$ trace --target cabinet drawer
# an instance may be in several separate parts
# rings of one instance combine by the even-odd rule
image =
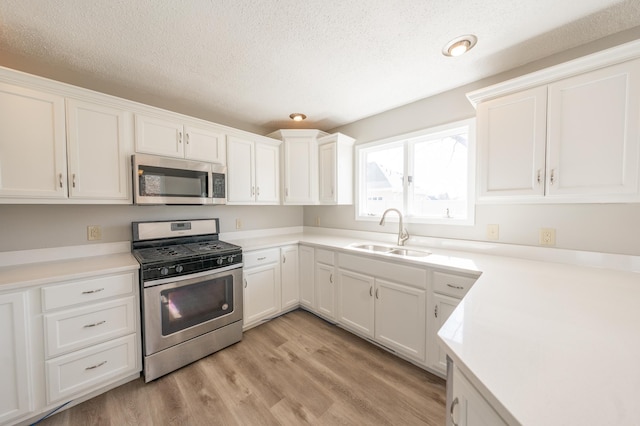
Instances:
[[[244,267],[248,268],[272,263],[278,263],[280,260],[280,251],[278,247],[273,249],[261,250],[243,253],[243,257]]]
[[[324,263],[330,265],[334,265],[334,253],[331,251],[320,249],[316,249],[315,252],[315,256],[316,262]]]
[[[115,296],[130,294],[134,292],[136,280],[136,276],[133,271],[128,273],[106,276],[102,276],[50,286],[42,288],[42,302],[44,311],[75,305],[80,303],[93,302]]]
[[[84,347],[135,332],[135,298],[132,296],[127,298],[121,299],[45,315],[44,317],[46,349],[47,357],[52,357]]]
[[[459,298],[462,298],[468,291],[476,280],[477,278],[459,275],[437,271],[433,271],[433,288],[434,292]]]
[[[139,371],[137,360],[136,333],[115,340],[59,357],[46,362],[47,390],[47,399],[48,403],[72,396],[77,393],[99,387],[113,380]]]

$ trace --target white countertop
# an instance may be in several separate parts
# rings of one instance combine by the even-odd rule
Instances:
[[[638,258],[617,262],[614,255],[613,264],[632,265],[628,271],[565,264],[478,253],[427,248],[434,253],[426,258],[402,261],[482,274],[476,283],[440,331],[439,336],[447,352],[461,369],[505,418],[526,425],[607,425],[640,424],[640,274],[635,272]],[[304,233],[234,241],[248,251],[298,242],[345,251],[354,243],[366,241],[342,236],[318,235]],[[601,259],[597,253],[577,253],[576,258]]]
[[[447,352],[459,367],[503,416],[526,425],[609,425],[640,424],[640,288],[639,257],[589,253],[566,253],[544,250],[542,255],[575,260],[576,265],[485,254],[491,251],[512,249],[484,244],[479,248],[470,243],[470,251],[442,249],[461,244],[452,240],[435,247],[419,247],[434,252],[429,257],[416,259],[370,254],[350,248],[353,243],[382,242],[393,245],[393,235],[370,238],[356,233],[328,234],[306,232],[233,239],[233,233],[224,239],[239,245],[246,251],[299,243],[382,258],[482,275],[440,331],[439,336]],[[109,253],[104,255],[0,267],[0,290],[9,289],[92,275],[138,268],[138,264],[130,253]],[[5,260],[23,257],[23,253],[6,253]],[[580,262],[608,266],[599,268],[580,266]],[[529,249],[514,247],[512,252],[529,254]],[[117,252],[127,245],[122,244],[106,248]],[[33,251],[39,257],[49,252]],[[76,253],[87,249],[75,247]]]

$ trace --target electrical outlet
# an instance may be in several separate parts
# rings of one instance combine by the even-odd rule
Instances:
[[[497,224],[490,224],[488,225],[487,226],[487,239],[490,240],[494,240],[494,241],[499,239],[499,225]]]
[[[556,242],[555,228],[541,228],[540,231],[539,240],[539,244],[541,245],[550,246],[554,246]]]
[[[316,226],[320,226],[320,217],[318,216],[316,216],[315,223]]]
[[[236,229],[238,229],[238,230],[242,228],[242,223],[241,219],[237,218],[239,219],[236,219]]]
[[[101,227],[98,225],[94,225],[92,226],[87,226],[87,239],[90,241],[101,240],[102,237],[101,232]]]

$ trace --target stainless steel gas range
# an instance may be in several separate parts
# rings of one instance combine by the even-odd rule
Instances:
[[[242,276],[242,249],[238,246],[218,240],[219,219],[201,219],[154,222],[133,222],[132,227],[133,235],[132,252],[141,265],[140,274],[144,366],[143,371],[146,383],[241,340],[243,323]]]

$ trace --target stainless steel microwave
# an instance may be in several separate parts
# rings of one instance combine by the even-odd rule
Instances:
[[[145,154],[134,154],[132,158],[134,197],[134,204],[214,205],[226,203],[226,167],[219,164],[170,158]]]

